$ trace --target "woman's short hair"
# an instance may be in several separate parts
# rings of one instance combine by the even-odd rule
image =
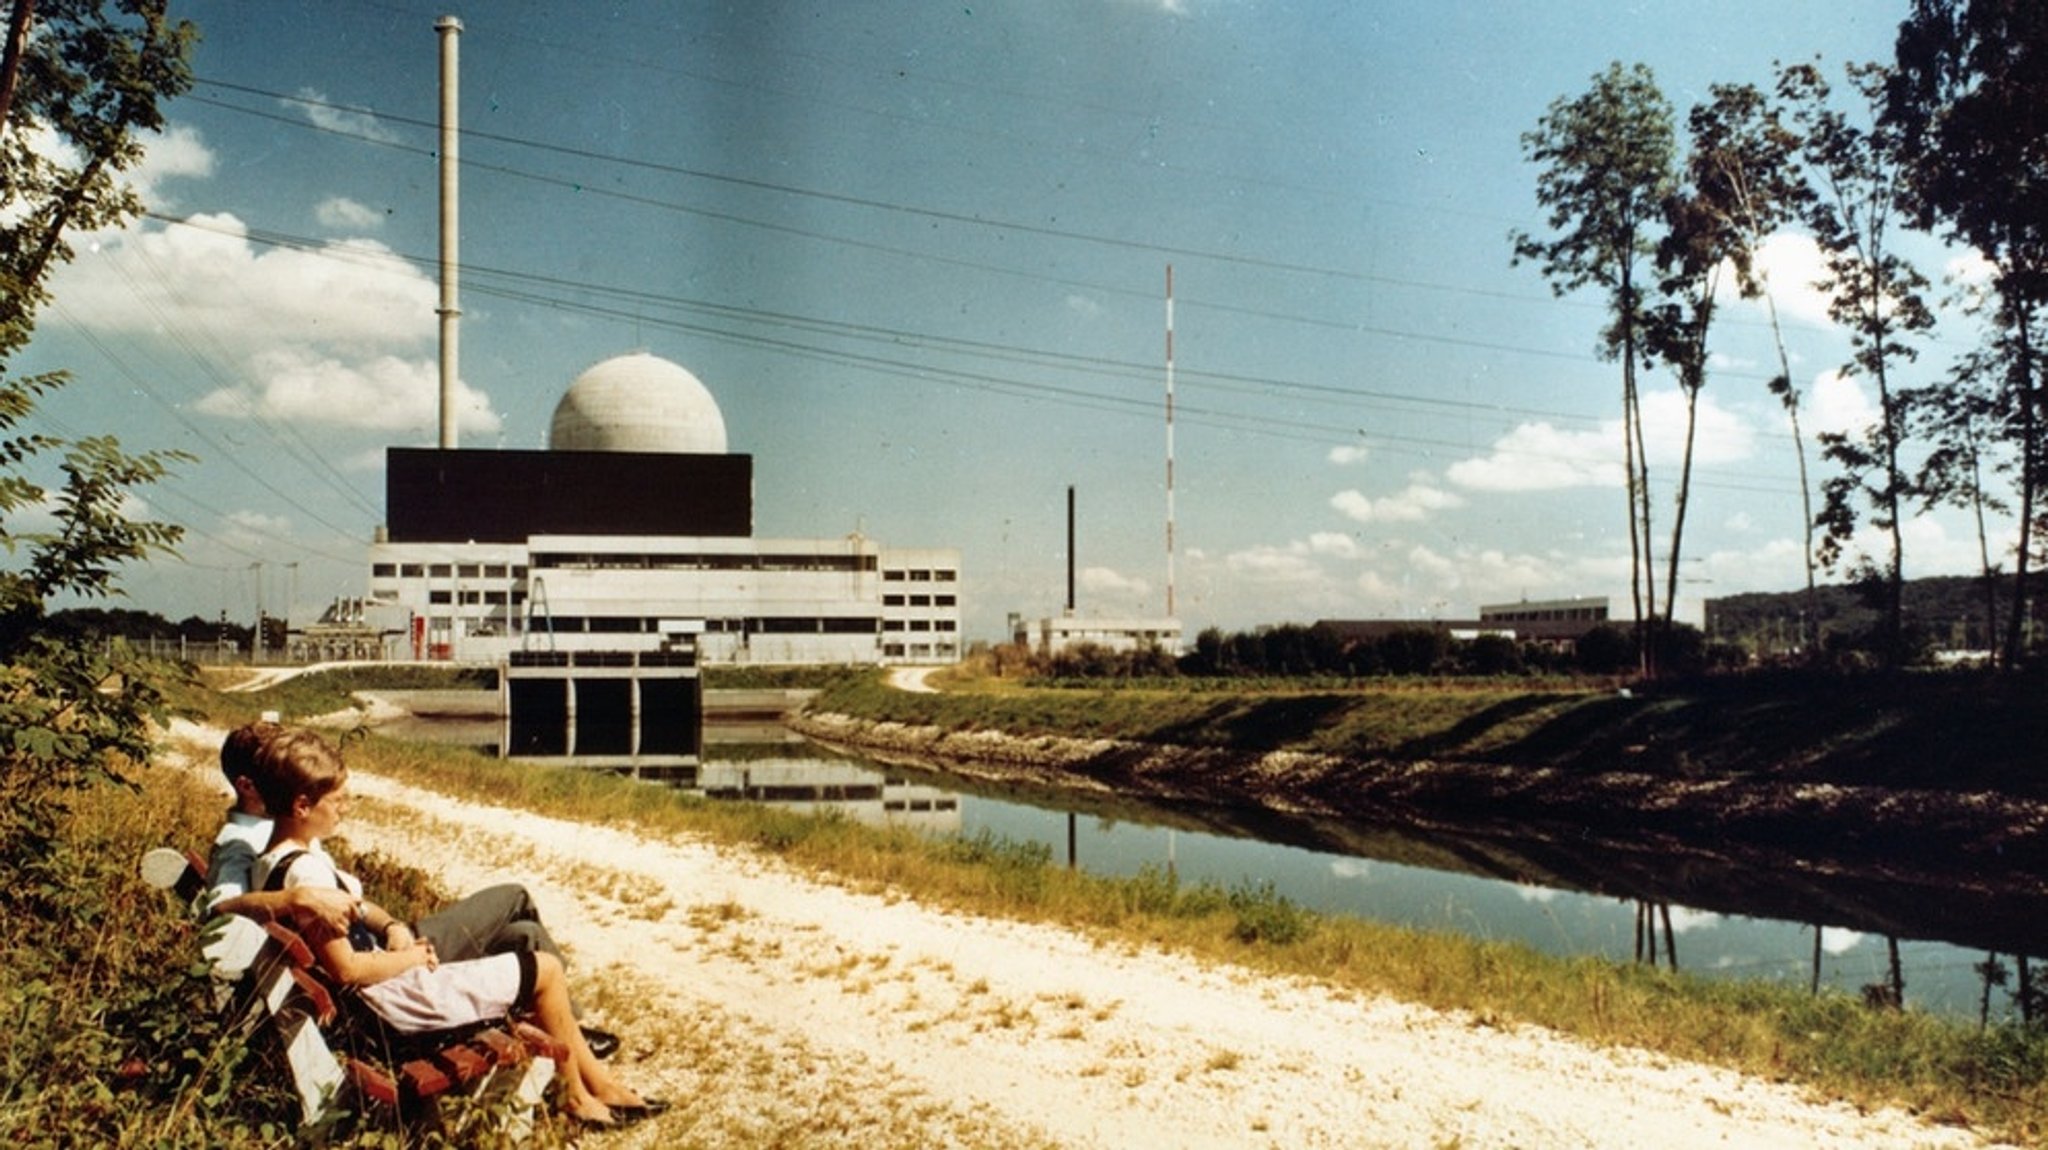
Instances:
[[[315,803],[340,786],[346,775],[345,765],[338,750],[317,734],[304,729],[281,729],[260,742],[256,751],[252,781],[272,818],[290,815],[295,800],[302,796]]]

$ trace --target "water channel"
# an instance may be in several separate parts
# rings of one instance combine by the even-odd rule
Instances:
[[[1465,838],[1436,829],[1390,826],[1301,826],[1229,812],[1100,805],[1063,793],[997,792],[942,771],[883,764],[826,750],[770,728],[708,737],[703,765],[680,772],[668,784],[713,798],[757,801],[945,833],[1044,844],[1056,862],[1111,876],[1131,876],[1148,867],[1171,872],[1184,884],[1207,882],[1226,889],[1270,884],[1275,893],[1313,910],[1489,939],[1518,941],[1552,953],[1631,961],[1641,952],[1640,917],[1646,908],[1659,957],[1693,973],[1834,988],[1854,995],[1891,981],[1894,945],[1908,1006],[1975,1020],[1984,990],[1981,965],[1995,947],[2009,974],[2017,950],[2041,955],[2034,935],[2048,919],[2048,901],[2017,894],[1970,882],[1919,882],[1892,876],[1831,877],[1825,858],[1786,860],[1781,871],[1758,872],[1740,859],[1670,862],[1558,849],[1557,836]],[[495,739],[495,726],[413,720],[385,729],[389,735],[486,745]],[[2010,979],[1989,997],[1992,1020],[2017,1015]],[[1985,921],[1984,906],[1995,906],[2012,927]],[[1655,882],[1639,877],[1663,867]]]

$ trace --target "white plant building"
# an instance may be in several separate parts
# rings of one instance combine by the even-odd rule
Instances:
[[[639,651],[664,649],[679,635],[693,636],[704,663],[800,664],[948,663],[961,656],[961,571],[957,548],[895,549],[858,534],[822,538],[754,538],[752,456],[727,452],[724,418],[709,390],[686,369],[652,355],[635,353],[604,360],[575,379],[556,407],[546,451],[392,448],[387,453],[386,523],[369,549],[369,598],[404,657],[493,661],[512,650]]]

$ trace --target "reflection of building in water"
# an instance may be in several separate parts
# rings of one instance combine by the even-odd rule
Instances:
[[[857,533],[838,538],[764,539],[753,537],[753,457],[727,452],[723,416],[709,390],[685,368],[638,352],[600,362],[575,379],[555,410],[546,451],[390,448],[386,456],[386,524],[369,550],[370,599],[400,619],[396,645],[412,657],[494,661],[513,649],[659,651],[691,631],[705,664],[929,663],[954,661],[961,653],[960,559],[957,549],[890,549]]]
[[[711,799],[754,801],[811,814],[837,814],[868,825],[910,826],[922,830],[948,833],[960,831],[961,819],[958,796],[899,775],[886,775],[850,762],[816,759],[774,758],[745,761],[719,761],[676,772],[666,780],[672,785]]]

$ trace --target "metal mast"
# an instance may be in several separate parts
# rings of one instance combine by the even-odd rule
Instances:
[[[1165,293],[1165,437],[1166,459],[1165,489],[1166,493],[1166,614],[1170,618],[1175,616],[1175,568],[1174,447],[1174,354],[1173,341],[1174,325],[1173,270],[1170,263],[1166,266]]]

